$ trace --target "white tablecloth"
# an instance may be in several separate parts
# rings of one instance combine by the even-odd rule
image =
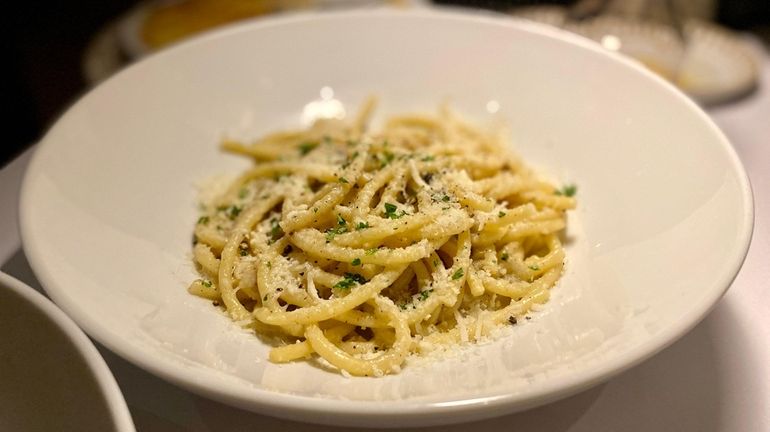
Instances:
[[[646,432],[655,431],[697,432],[712,431],[735,432],[770,432],[770,58],[764,57],[760,90],[742,101],[709,111],[736,147],[750,176],[755,196],[755,226],[751,247],[743,267],[729,291],[709,316],[686,336],[650,360],[604,384],[570,398],[526,412],[475,423],[424,429],[446,432],[466,430],[485,431],[595,432],[600,431]],[[101,349],[125,396],[139,432],[198,431],[331,431],[339,428],[295,423],[238,410],[189,393],[163,381],[128,363],[105,349]],[[19,183],[30,154],[29,150],[0,171],[0,260],[2,270],[40,289],[21,250],[16,216]]]

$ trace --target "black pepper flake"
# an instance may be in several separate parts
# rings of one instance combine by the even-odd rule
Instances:
[[[508,318],[508,322],[512,325],[518,324],[517,323],[517,318],[515,316],[511,316]]]

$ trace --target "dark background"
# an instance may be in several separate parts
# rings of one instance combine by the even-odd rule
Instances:
[[[2,96],[10,116],[6,123],[9,127],[0,144],[0,167],[40,137],[61,112],[88,88],[81,71],[81,60],[83,51],[94,34],[109,22],[129,10],[137,2],[130,0],[71,0],[62,2],[44,1],[15,3],[12,9],[7,2],[3,16],[6,23],[2,26],[9,62],[3,69],[7,76],[2,79]],[[770,0],[723,0],[718,4],[716,21],[735,29],[752,31],[766,38],[770,35]],[[567,1],[437,0],[437,3],[502,9],[519,5],[555,3],[567,4],[572,2]]]

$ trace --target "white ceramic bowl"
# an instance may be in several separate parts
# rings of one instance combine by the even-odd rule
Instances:
[[[37,150],[24,181],[21,205],[22,238],[31,264],[51,297],[96,339],[130,361],[185,388],[246,409],[299,420],[346,425],[423,425],[472,420],[528,408],[586,389],[646,359],[681,336],[703,318],[730,285],[747,251],[752,224],[752,201],[747,177],[731,145],[702,111],[665,81],[581,38],[557,30],[503,18],[432,11],[376,11],[293,17],[235,26],[154,55],[120,73],[82,98],[53,126]],[[196,275],[189,258],[191,231],[197,218],[195,184],[210,176],[244,168],[249,163],[218,151],[218,141],[223,135],[249,137],[284,127],[298,126],[323,89],[351,111],[370,93],[381,95],[381,113],[433,109],[448,98],[459,111],[482,121],[495,119],[507,122],[519,153],[557,178],[578,184],[579,208],[570,215],[567,270],[544,310],[502,340],[461,350],[456,356],[425,366],[410,364],[398,375],[378,378],[346,378],[304,362],[278,366],[267,361],[267,347],[234,325],[207,302],[189,295],[185,287]]]
[[[128,409],[118,386],[103,359],[86,335],[67,316],[45,297],[28,286],[4,273],[0,273],[0,326],[3,330],[3,340],[0,346],[0,426],[7,431],[108,431],[127,432],[135,430]]]

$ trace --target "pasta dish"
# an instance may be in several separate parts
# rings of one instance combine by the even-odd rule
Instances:
[[[543,304],[562,273],[565,255],[559,236],[566,226],[566,211],[576,206],[574,186],[557,187],[539,177],[510,151],[504,136],[469,123],[446,108],[433,115],[405,115],[389,118],[379,130],[368,130],[371,102],[351,121],[319,120],[306,130],[273,133],[249,144],[225,139],[222,148],[255,160],[254,166],[239,176],[220,196],[205,204],[194,230],[193,258],[202,277],[191,283],[188,291],[220,305],[232,319],[274,345],[268,358],[275,363],[319,357],[346,374],[369,377],[399,372],[408,355],[425,353],[437,347],[477,341],[502,325],[515,325],[537,304]]]

